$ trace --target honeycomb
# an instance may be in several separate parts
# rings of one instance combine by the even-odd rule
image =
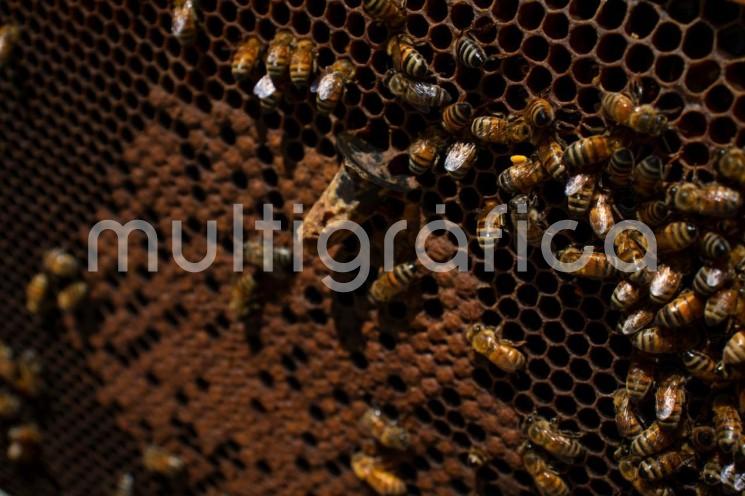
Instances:
[[[534,410],[582,433],[588,460],[564,474],[575,494],[609,495],[627,488],[611,456],[619,442],[610,395],[624,382],[631,347],[626,338],[610,332],[618,317],[607,305],[614,285],[556,275],[531,248],[527,273],[514,271],[516,255],[511,242],[498,245],[496,273],[486,273],[475,236],[476,218],[485,197],[501,199],[495,175],[508,164],[507,147],[484,147],[474,168],[460,181],[432,171],[418,178],[421,188],[403,198],[394,198],[364,225],[379,247],[387,224],[413,210],[421,223],[443,217],[464,227],[469,237],[470,272],[428,275],[403,298],[375,311],[365,305],[365,287],[353,294],[333,294],[320,282],[328,269],[310,253],[305,254],[305,270],[288,281],[262,281],[275,297],[265,299],[261,314],[246,322],[236,322],[225,312],[232,275],[232,203],[244,203],[247,227],[261,214],[261,204],[272,203],[287,235],[295,202],[309,209],[339,168],[333,137],[343,130],[360,133],[380,148],[400,151],[389,167],[404,171],[407,145],[434,119],[396,101],[381,82],[390,62],[383,47],[389,32],[363,12],[360,0],[199,1],[200,29],[194,46],[182,46],[172,35],[169,1],[8,1],[0,4],[0,21],[19,23],[23,32],[13,60],[0,77],[1,216],[4,235],[0,240],[1,337],[15,348],[37,348],[45,362],[48,388],[41,420],[46,436],[41,474],[0,466],[0,487],[15,495],[106,494],[125,471],[133,473],[137,494],[246,494],[330,495],[365,492],[349,468],[350,455],[365,441],[356,421],[369,405],[377,405],[413,433],[413,448],[391,461],[412,494],[535,494],[515,451],[522,440],[520,419]],[[713,149],[728,144],[745,145],[745,37],[743,8],[729,1],[499,0],[408,0],[406,28],[448,92],[485,111],[521,112],[529,96],[545,93],[558,105],[579,109],[583,124],[599,125],[597,74],[607,91],[621,91],[636,77],[645,87],[645,100],[668,112],[677,131],[665,139],[677,156],[672,176],[710,178]],[[331,116],[319,115],[307,94],[288,94],[276,113],[263,113],[251,92],[252,82],[235,83],[229,61],[238,43],[250,32],[269,42],[279,27],[315,41],[321,68],[346,55],[357,65],[357,80]],[[128,273],[116,271],[116,240],[102,236],[99,272],[88,273],[92,302],[76,314],[32,320],[23,310],[23,290],[47,248],[62,245],[84,260],[89,228],[100,219],[145,219],[158,228],[159,272],[148,273],[144,239],[131,243]],[[461,329],[474,322],[504,325],[506,338],[526,341],[526,372],[510,377],[468,351]],[[212,270],[194,275],[180,270],[169,253],[173,219],[184,221],[185,258],[198,261],[206,251],[205,222],[218,221],[219,254]],[[155,442],[185,459],[189,477],[176,487],[142,470],[140,450]],[[453,52],[458,33],[470,28],[489,54],[498,56],[482,72],[457,65]],[[541,192],[551,222],[565,217],[562,185],[549,181]],[[429,242],[429,252],[446,259],[457,247],[440,235]],[[491,461],[476,470],[466,463],[470,447],[484,449]],[[590,228],[581,224],[575,239],[590,240]],[[355,243],[346,241],[341,252],[353,254]],[[398,253],[401,262],[409,256],[404,242]]]

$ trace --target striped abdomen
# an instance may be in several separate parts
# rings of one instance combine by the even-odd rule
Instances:
[[[369,300],[374,303],[380,303],[388,301],[398,294],[404,291],[417,276],[417,269],[415,263],[409,262],[395,266],[392,271],[383,273],[371,286],[369,294]]]
[[[657,247],[660,252],[671,252],[680,251],[692,245],[696,240],[698,236],[698,229],[695,225],[680,221],[668,224],[661,229],[655,232],[657,243]]]
[[[401,3],[397,0],[365,0],[363,3],[363,10],[372,17],[382,21],[392,27],[400,26],[405,20],[405,13]]]
[[[468,36],[463,36],[458,40],[456,48],[457,57],[460,62],[467,67],[472,68],[477,68],[483,65],[486,60],[486,55],[482,47],[472,38]]]
[[[471,126],[471,131],[474,136],[480,140],[492,143],[506,143],[506,131],[508,124],[507,120],[497,116],[483,116],[473,119]]]
[[[524,111],[525,120],[532,126],[538,128],[543,128],[549,126],[555,119],[555,113],[553,107],[550,102],[543,98],[532,98]]]
[[[445,130],[453,134],[458,134],[468,127],[473,112],[473,108],[468,102],[459,102],[446,106],[443,111],[442,125]]]
[[[729,273],[715,267],[707,266],[702,266],[697,272],[694,278],[692,285],[693,290],[698,294],[704,297],[710,296],[721,289],[730,279]]]
[[[632,182],[634,191],[639,195],[643,197],[648,197],[654,194],[663,175],[663,164],[659,157],[655,155],[650,155],[635,165],[632,175]]]
[[[714,382],[719,380],[719,375],[717,372],[717,362],[708,355],[700,351],[690,350],[681,354],[681,359],[688,372],[694,377],[706,382]]]
[[[634,164],[634,157],[630,150],[626,148],[620,148],[612,153],[607,169],[607,175],[609,180],[612,185],[620,187],[624,187],[629,184]]]
[[[564,151],[560,144],[555,141],[545,141],[539,144],[537,152],[539,160],[542,164],[544,168],[554,179],[560,180],[566,175],[566,167],[563,160],[563,155]]]
[[[585,138],[581,138],[568,146],[564,152],[564,160],[569,167],[575,170],[580,170],[594,164],[608,160],[618,144],[605,135],[596,135]]]
[[[745,362],[745,331],[740,330],[731,337],[727,343],[723,351],[723,363],[726,365],[738,365]]]
[[[284,32],[280,32],[275,37],[270,44],[267,51],[265,63],[267,73],[275,84],[280,84],[288,72],[291,55],[291,47],[293,38],[291,34]]]
[[[709,259],[718,259],[727,255],[731,251],[731,246],[727,239],[714,232],[708,231],[703,234],[698,243],[699,248],[703,256]]]
[[[704,313],[705,321],[708,326],[715,326],[721,323],[731,316],[735,314],[737,307],[739,295],[737,289],[725,289],[717,292],[710,297],[706,302]]]
[[[670,210],[663,201],[658,200],[654,200],[643,203],[637,208],[636,215],[637,220],[651,227],[656,227],[666,222],[670,215]]]
[[[436,160],[439,152],[439,147],[435,144],[433,140],[426,138],[420,138],[410,145],[408,152],[409,156],[409,169],[412,174],[417,175],[423,174],[434,166]]]
[[[627,125],[634,109],[634,105],[631,99],[627,96],[621,93],[605,93],[601,100],[601,109],[606,117],[618,124]]]
[[[640,465],[639,470],[640,475],[645,479],[651,481],[657,481],[668,477],[674,474],[683,468],[689,458],[678,451],[669,451],[655,458],[651,458],[643,461]]]
[[[743,429],[741,419],[737,410],[729,401],[721,398],[717,398],[713,406],[714,418],[714,424],[717,440],[719,447],[723,452],[732,454],[736,452],[741,441]]]
[[[741,185],[745,185],[745,152],[743,149],[733,147],[723,153],[717,164],[717,167],[721,175],[726,178],[737,182]]]
[[[657,319],[657,324],[673,329],[680,328],[689,325],[704,316],[704,301],[691,291],[684,291],[683,293],[666,305],[658,312]]]
[[[481,214],[478,220],[477,227],[477,235],[479,244],[484,251],[492,244],[496,245],[501,236],[505,221],[505,214],[495,212],[490,215],[493,209],[497,207],[499,203],[495,200],[488,200],[484,206]]]
[[[630,365],[626,380],[626,389],[632,401],[637,401],[645,396],[651,388],[653,380],[653,372],[652,368],[649,364],[634,361]]]
[[[645,430],[634,439],[631,444],[631,450],[634,455],[647,457],[660,452],[670,446],[675,441],[675,436],[673,432],[663,430],[658,422],[654,422],[650,427]]]
[[[197,15],[196,8],[192,0],[177,0],[174,6],[172,18],[172,33],[182,44],[187,45],[193,43],[196,37],[197,29]]]

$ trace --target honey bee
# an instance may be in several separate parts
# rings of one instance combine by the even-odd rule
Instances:
[[[682,375],[676,374],[670,374],[661,381],[655,396],[657,422],[664,428],[671,429],[676,427],[680,421],[686,399],[686,395],[684,387],[686,380]]]
[[[430,108],[441,107],[447,104],[451,101],[450,95],[442,88],[434,84],[408,79],[402,73],[391,70],[386,74],[385,83],[393,95],[422,112],[429,112]]]
[[[633,408],[630,402],[630,397],[627,390],[623,389],[618,389],[613,396],[613,403],[616,411],[615,418],[617,429],[621,436],[627,438],[632,438],[640,434],[643,429],[642,425]]]
[[[501,370],[508,373],[512,373],[525,367],[526,360],[524,354],[516,348],[522,344],[502,338],[502,328],[487,327],[480,324],[475,324],[468,329],[466,333],[466,339],[474,350],[478,353],[483,355]]]
[[[405,22],[406,16],[405,0],[363,0],[363,7],[364,11],[373,18],[382,22],[394,29],[399,27]]]
[[[641,298],[641,290],[631,282],[623,280],[617,284],[611,297],[611,303],[613,307],[619,310],[628,310],[639,302]]]
[[[310,76],[315,70],[315,48],[311,39],[300,39],[296,43],[291,55],[289,65],[290,80],[296,88],[303,89],[307,87]]]
[[[566,166],[563,160],[563,148],[560,143],[554,140],[541,140],[538,145],[537,150],[538,159],[548,174],[557,180],[562,180],[566,173]]]
[[[446,131],[452,134],[459,134],[468,127],[473,113],[473,108],[468,102],[456,102],[445,107],[443,111],[441,125]]]
[[[722,236],[711,231],[706,231],[699,240],[698,245],[700,251],[703,256],[708,259],[715,260],[723,257],[730,253],[731,247],[729,242]]]
[[[682,221],[679,221],[670,223],[654,232],[657,242],[657,247],[660,252],[675,252],[683,250],[689,247],[697,240],[699,230],[695,225]]]
[[[675,271],[667,265],[661,265],[654,274],[650,282],[649,292],[650,300],[657,304],[664,304],[670,301],[678,292],[682,284],[683,274]]]
[[[619,149],[622,145],[616,140],[606,135],[595,135],[586,138],[582,138],[570,144],[564,151],[564,159],[568,167],[573,170],[579,171],[601,162],[607,161],[615,151]]]
[[[653,354],[662,354],[680,352],[685,351],[695,345],[699,337],[698,333],[684,333],[684,335],[677,334],[666,328],[654,326],[640,331],[631,337],[631,343],[637,349],[646,353]]]
[[[610,262],[605,254],[601,252],[595,252],[590,254],[587,263],[582,267],[570,274],[583,278],[599,280],[605,280],[615,275],[617,271]],[[559,252],[558,257],[562,263],[572,263],[578,261],[583,254],[581,250],[575,247],[569,247]]]
[[[524,232],[526,243],[531,246],[540,246],[546,229],[545,215],[535,207],[536,201],[535,197],[529,198],[525,195],[519,195],[510,200],[511,216],[511,222],[516,231],[518,236],[522,236]]]
[[[653,200],[640,204],[636,211],[636,219],[650,227],[656,227],[666,222],[670,215],[670,211],[664,201]]]
[[[723,354],[723,365],[729,365],[733,366],[741,364],[745,361],[745,330],[741,330],[732,335],[732,336],[724,347]]]
[[[456,43],[456,53],[458,61],[468,68],[479,68],[487,61],[487,57],[485,51],[475,39],[466,33],[465,35],[460,36]]]
[[[713,452],[706,462],[701,473],[701,480],[706,484],[712,486],[719,484],[721,482],[722,462],[722,457],[720,452]]]
[[[671,446],[678,436],[678,432],[671,430],[667,430],[662,427],[659,422],[653,422],[650,426],[633,439],[630,447],[632,454],[642,457],[648,457],[661,452]]]
[[[716,441],[716,436],[715,429],[710,426],[694,426],[691,432],[690,438],[694,449],[700,453],[707,453],[715,449],[717,444]]]
[[[444,161],[444,168],[450,175],[457,179],[462,179],[471,168],[477,157],[477,148],[475,144],[468,142],[461,142],[459,141],[452,144],[449,148]]]
[[[639,467],[640,476],[648,481],[655,482],[670,477],[679,471],[684,467],[692,464],[695,460],[694,454],[689,446],[685,446],[680,450],[675,450],[666,452],[656,457],[642,461]]]
[[[693,214],[717,218],[729,218],[735,216],[742,207],[742,195],[736,190],[714,183],[699,185],[689,182],[673,183],[668,188],[666,194],[666,203],[681,213]]]
[[[38,457],[39,452],[42,440],[42,434],[37,425],[32,423],[27,423],[10,428],[8,432],[9,445],[7,449],[7,456],[10,461],[16,463],[29,463],[35,461]]]
[[[50,291],[50,284],[49,277],[43,273],[35,274],[26,288],[26,310],[33,315],[39,314],[45,308]]]
[[[262,108],[263,109],[268,112],[272,111],[276,109],[282,97],[282,93],[278,90],[269,75],[264,75],[256,84],[253,89],[254,95],[258,97]]]
[[[267,74],[275,85],[280,85],[288,74],[292,48],[295,42],[295,39],[292,33],[288,31],[279,31],[275,36],[268,46],[265,58],[265,63]]]
[[[536,415],[529,415],[525,420],[523,428],[530,442],[542,448],[551,455],[564,462],[568,463],[572,463],[579,459],[584,453],[584,449],[576,439],[579,435],[572,432],[559,430],[554,423]]]
[[[615,224],[612,201],[611,197],[605,193],[597,193],[594,197],[589,213],[589,221],[591,226],[597,237],[604,239],[607,234]]]
[[[570,491],[566,483],[558,474],[543,458],[539,453],[532,449],[529,448],[521,450],[523,465],[525,469],[532,478],[537,489],[541,496],[570,496]]]
[[[20,28],[14,24],[7,24],[0,27],[0,69],[7,64],[17,43],[20,38]]]
[[[733,454],[738,450],[742,436],[743,428],[739,413],[728,396],[721,395],[715,398],[712,408],[714,419],[714,426],[716,434],[718,447],[725,453]]]
[[[641,261],[645,254],[647,247],[643,237],[639,237],[635,231],[629,230],[625,230],[618,234],[614,241],[615,250],[618,258],[627,263],[637,263]],[[630,280],[634,283],[643,286],[648,286],[655,274],[645,268],[636,271],[629,276]]]
[[[26,350],[18,359],[16,363],[16,371],[12,383],[16,391],[27,397],[34,397],[38,396],[43,387],[42,371],[43,367],[38,355],[32,350]]]
[[[538,97],[534,97],[528,101],[527,105],[523,113],[525,119],[530,126],[540,129],[546,128],[552,124],[556,118],[556,113],[551,103],[544,98]]]
[[[312,86],[311,91],[317,91],[316,102],[319,112],[326,113],[331,113],[342,99],[345,90],[345,86],[351,82],[355,76],[356,70],[353,64],[347,59],[339,59],[331,65],[328,71]]]
[[[616,149],[611,155],[606,172],[607,177],[611,185],[618,187],[626,187],[630,182],[634,166],[634,157],[632,153],[629,149],[624,147]]]
[[[252,274],[246,273],[239,277],[237,281],[232,285],[230,293],[230,299],[228,307],[230,311],[236,319],[243,319],[258,310],[259,306],[257,301],[258,297],[257,293],[258,285]]]
[[[21,408],[21,401],[14,395],[4,391],[0,391],[0,419],[5,420],[13,419],[17,416]]]
[[[694,377],[708,383],[719,382],[720,376],[717,370],[717,362],[707,354],[701,351],[689,350],[680,354],[682,362],[690,374]]]
[[[651,483],[640,477],[640,470],[636,463],[635,457],[626,457],[620,461],[618,465],[619,471],[624,479],[630,482],[634,489],[642,496],[673,496],[675,494],[671,488]]]
[[[739,298],[737,289],[724,289],[717,292],[708,299],[705,304],[704,314],[704,318],[707,325],[712,327],[717,325],[736,313]]]
[[[500,203],[496,200],[491,200],[487,200],[478,219],[477,228],[477,233],[479,244],[484,251],[490,248],[501,238],[501,233],[506,224],[506,215],[503,213],[495,213],[490,219],[489,215]]]
[[[70,312],[76,309],[88,295],[88,286],[86,282],[82,281],[77,281],[70,284],[59,291],[57,295],[57,305],[60,310],[64,312]]]
[[[73,256],[59,248],[55,248],[46,252],[43,257],[43,269],[55,277],[64,278],[69,278],[74,276],[79,270],[79,265],[77,261]]]
[[[250,36],[239,46],[234,55],[231,66],[232,74],[237,81],[245,80],[255,68],[261,54],[262,48],[262,44],[258,37],[254,36]]]
[[[293,254],[291,248],[276,246],[272,246],[271,257],[273,271],[290,272],[293,266]],[[264,267],[264,246],[262,241],[252,240],[244,244],[243,250],[247,263],[261,269]]]
[[[351,461],[352,470],[359,479],[367,483],[377,494],[386,496],[391,495],[401,495],[406,493],[406,484],[398,477],[384,468],[381,460],[376,457],[372,457],[361,452],[353,454]]]
[[[601,98],[601,109],[606,117],[617,124],[623,125],[639,133],[654,136],[660,136],[668,127],[668,120],[666,116],[649,104],[637,105],[642,87],[636,84],[633,89],[634,97],[630,97],[622,93],[604,92]]]
[[[745,490],[745,474],[739,471],[734,463],[730,463],[723,466],[720,475],[720,480],[722,485],[727,493],[741,493],[741,491]]]
[[[642,308],[630,314],[618,323],[617,327],[617,331],[621,334],[629,336],[634,334],[645,328],[653,322],[655,317],[655,313],[653,310],[646,308]]]
[[[512,165],[500,173],[497,179],[498,186],[506,192],[511,194],[520,193],[528,193],[539,184],[546,180],[548,176],[539,161],[529,159],[523,155],[514,155],[510,157]]]
[[[418,176],[423,174],[434,166],[444,142],[443,136],[437,132],[430,129],[421,137],[412,143],[408,149],[409,161],[409,171],[413,174]]]
[[[113,496],[132,496],[134,489],[134,477],[128,473],[121,476],[113,493]]]
[[[698,294],[704,297],[709,297],[724,287],[731,279],[731,274],[727,271],[722,270],[716,267],[703,265],[697,272],[692,283],[692,289]]]
[[[689,290],[685,290],[678,296],[666,305],[658,312],[656,322],[660,325],[673,329],[684,327],[690,324],[704,316],[704,301],[693,292]]]
[[[565,192],[568,202],[568,209],[571,214],[577,217],[584,215],[589,209],[594,195],[597,181],[594,175],[579,174],[570,178],[566,183]]]
[[[196,38],[197,32],[198,16],[197,11],[196,0],[174,0],[172,16],[172,33],[181,44],[188,45],[193,43]]]
[[[416,79],[422,79],[428,76],[430,72],[425,58],[418,52],[414,46],[414,41],[409,35],[403,34],[399,34],[391,37],[388,42],[386,48],[387,54],[393,59],[393,68],[409,77]]]
[[[158,446],[150,445],[144,450],[142,459],[143,465],[147,471],[172,478],[179,476],[185,469],[185,465],[182,459],[177,456],[172,454],[163,448]]]
[[[371,303],[383,303],[389,301],[397,295],[406,290],[419,275],[417,265],[413,262],[405,262],[394,267],[392,271],[388,272],[383,272],[373,283],[369,291],[368,298]]]
[[[745,184],[745,151],[740,148],[733,147],[727,150],[723,150],[717,162],[717,169],[722,176],[733,181],[738,182],[741,186]],[[2,51],[0,48],[0,54]]]
[[[632,402],[637,402],[646,396],[652,386],[654,374],[653,368],[651,364],[634,359],[630,364],[626,379],[626,389]]]
[[[406,430],[395,423],[385,418],[380,410],[376,408],[370,408],[365,412],[360,420],[362,428],[380,442],[383,446],[400,450],[406,450],[410,445],[410,436]]]
[[[491,116],[483,116],[474,118],[471,123],[471,133],[479,140],[490,143],[505,144],[515,144],[524,142],[530,139],[531,131],[526,121],[522,118],[512,117],[506,118],[501,115],[493,115]]]
[[[632,184],[634,192],[641,198],[647,198],[652,196],[657,190],[659,183],[663,176],[664,165],[659,157],[655,155],[650,155],[635,164],[632,174]]]

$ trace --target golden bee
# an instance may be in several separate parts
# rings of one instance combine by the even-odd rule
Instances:
[[[634,166],[634,157],[631,151],[626,147],[616,149],[612,154],[605,172],[609,182],[612,186],[621,187],[625,187],[629,185]]]
[[[535,128],[541,129],[549,127],[556,119],[556,113],[552,104],[544,98],[540,97],[534,97],[529,100],[523,112],[523,115],[527,123],[531,126]]]
[[[656,412],[657,421],[662,428],[671,429],[677,427],[680,421],[686,400],[686,394],[684,386],[686,382],[685,376],[677,374],[670,374],[660,382],[655,398]]]
[[[408,149],[408,157],[409,171],[413,174],[418,176],[423,174],[432,168],[435,164],[442,148],[445,142],[444,137],[438,132],[430,129],[422,136],[413,142]]]
[[[21,403],[17,396],[5,391],[0,391],[0,419],[5,420],[9,420],[15,418],[19,414],[21,407]]]
[[[26,288],[26,310],[33,315],[41,313],[48,302],[48,299],[50,295],[50,281],[48,276],[43,273],[38,273],[31,279]]]
[[[565,162],[569,168],[575,171],[580,171],[598,163],[608,161],[614,152],[622,146],[617,140],[606,135],[595,135],[588,137],[579,139],[568,146],[564,152],[564,158]]]
[[[253,94],[259,98],[260,105],[265,111],[269,112],[276,109],[282,97],[282,93],[277,88],[269,75],[264,75],[256,84],[253,89]]]
[[[275,85],[281,84],[284,80],[288,73],[292,49],[296,40],[290,31],[278,31],[268,46],[265,57],[265,63],[267,74]]]
[[[293,254],[291,249],[283,246],[273,246],[267,261],[271,261],[272,265],[272,271],[277,271],[286,273],[291,271],[293,266]],[[243,249],[245,259],[248,264],[256,267],[262,271],[264,267],[264,246],[262,241],[252,240],[245,243]]]
[[[708,383],[712,383],[719,382],[721,378],[717,370],[717,362],[711,356],[701,351],[693,350],[689,350],[680,354],[681,360],[691,376]]]
[[[712,486],[717,485],[721,482],[722,462],[722,455],[718,452],[714,452],[707,460],[701,473],[701,480],[706,484]]]
[[[390,301],[397,295],[405,291],[419,275],[419,271],[415,262],[405,262],[395,266],[392,271],[382,273],[373,283],[369,291],[368,298],[370,302],[378,304]]]
[[[566,184],[565,191],[568,203],[568,209],[571,214],[576,217],[584,215],[589,209],[594,196],[597,183],[595,175],[579,174],[569,178]]]
[[[426,60],[416,49],[414,45],[414,41],[409,35],[403,34],[399,34],[391,37],[388,42],[386,48],[387,54],[392,58],[394,69],[410,77],[416,79],[422,79],[427,77],[430,73]]]
[[[632,402],[637,402],[646,396],[650,390],[654,381],[654,371],[653,367],[650,363],[644,362],[635,359],[630,362],[626,380],[626,389]]]
[[[643,258],[646,252],[647,247],[644,238],[638,235],[637,231],[629,230],[625,230],[618,234],[614,241],[614,245],[616,253],[619,259],[627,263],[639,263]],[[628,276],[633,283],[643,286],[649,285],[654,275],[651,271],[645,269],[641,269]]]
[[[512,225],[518,237],[524,236],[526,241],[529,246],[540,246],[547,227],[544,214],[536,206],[537,201],[535,196],[529,197],[526,195],[519,195],[510,200],[509,204],[511,211],[510,215]]]
[[[86,282],[82,281],[77,281],[68,285],[60,290],[57,295],[57,305],[60,310],[64,312],[71,312],[78,308],[80,304],[84,301],[88,294],[88,286]]]
[[[619,461],[618,467],[619,471],[623,478],[627,480],[638,493],[643,496],[674,496],[674,491],[669,487],[652,483],[640,477],[640,469],[637,464],[637,460],[633,457],[627,457]]]
[[[43,380],[42,375],[43,367],[40,359],[36,352],[32,350],[27,350],[21,354],[16,362],[16,371],[12,381],[12,384],[16,391],[25,396],[30,397],[34,397],[38,396],[43,388]]]
[[[634,347],[639,350],[651,354],[662,354],[686,351],[696,344],[699,335],[694,332],[679,334],[667,328],[654,326],[640,331],[631,337],[631,342]]]
[[[450,94],[438,85],[420,81],[416,81],[409,79],[404,75],[398,72],[391,70],[386,74],[385,81],[386,85],[393,95],[412,106],[418,110],[426,113],[433,108],[438,108],[448,104],[451,100]]]
[[[633,97],[618,92],[603,92],[601,99],[601,110],[607,118],[616,123],[627,127],[639,133],[654,136],[658,136],[668,129],[668,120],[666,116],[649,104],[637,105],[640,96],[641,86],[637,84],[633,89]]]
[[[391,28],[395,29],[399,27],[405,22],[406,16],[405,0],[363,0],[363,10],[374,19],[381,21]]]
[[[231,67],[233,77],[238,81],[246,79],[254,70],[259,60],[262,50],[262,44],[259,38],[255,36],[250,36],[242,43],[236,51],[233,57]]]
[[[185,464],[181,458],[169,452],[163,448],[158,446],[150,445],[144,450],[142,459],[143,465],[147,471],[168,477],[176,477],[183,473],[185,469]]]
[[[485,202],[481,214],[478,219],[477,226],[477,234],[479,244],[483,250],[487,250],[496,244],[501,237],[503,231],[506,225],[506,213],[492,212],[500,203],[495,199],[490,199]]]
[[[715,398],[712,408],[714,420],[714,426],[716,434],[718,447],[725,453],[733,454],[739,449],[742,437],[743,429],[741,418],[733,402],[728,396],[720,395]]]
[[[716,164],[718,172],[725,178],[738,183],[742,186],[745,186],[745,150],[739,148],[733,147],[722,151]]]
[[[456,43],[456,55],[459,62],[469,68],[480,68],[487,60],[486,53],[479,43],[472,37],[468,34],[461,35]]]
[[[356,73],[356,68],[348,59],[340,59],[333,63],[321,78],[312,86],[311,91],[316,91],[316,104],[319,112],[326,113],[332,112],[343,97],[346,85],[352,82]]]
[[[458,141],[452,144],[448,150],[444,160],[444,168],[450,175],[457,179],[462,179],[471,168],[477,157],[477,148],[474,143]]]
[[[380,458],[372,457],[361,452],[353,454],[351,461],[351,466],[354,473],[359,479],[367,483],[377,494],[385,496],[406,494],[406,485],[400,478],[385,468]]]
[[[634,192],[641,198],[647,198],[652,196],[656,192],[663,177],[664,165],[661,159],[655,155],[650,155],[635,164],[632,174],[632,184]]]
[[[632,438],[641,433],[643,427],[641,422],[634,411],[630,401],[630,396],[627,390],[623,389],[618,389],[613,396],[613,403],[616,411],[615,418],[617,429],[621,436],[627,438]]]
[[[708,326],[716,326],[735,314],[738,306],[739,294],[736,289],[731,288],[718,291],[706,300],[705,307],[703,312],[705,321]]]
[[[569,463],[576,462],[584,453],[584,449],[577,440],[578,434],[568,431],[559,430],[555,423],[536,415],[531,415],[525,418],[523,428],[530,442],[542,448],[551,455],[564,462]]]
[[[720,290],[731,280],[731,273],[716,267],[704,265],[697,271],[692,284],[692,289],[698,294],[703,297],[708,297]]]
[[[611,196],[605,193],[597,193],[593,199],[589,211],[589,221],[592,228],[597,237],[604,239],[608,233],[615,224],[613,209],[613,205]]]
[[[198,16],[197,9],[197,0],[174,0],[174,4],[172,14],[172,33],[181,44],[188,45],[195,41],[197,33]]]
[[[649,290],[649,296],[651,301],[657,304],[664,304],[670,301],[680,290],[683,278],[683,274],[674,270],[670,267],[666,265],[660,265],[650,281]]]
[[[531,135],[531,131],[529,126],[526,121],[522,118],[512,116],[507,118],[501,115],[493,115],[489,116],[483,116],[474,118],[471,123],[471,132],[473,136],[482,141],[490,143],[505,144],[515,144],[524,142],[529,140]]]
[[[698,237],[699,230],[695,225],[682,221],[677,221],[670,223],[655,231],[655,235],[657,242],[657,247],[660,252],[677,252],[685,249],[695,243]]]
[[[21,34],[20,28],[14,24],[7,24],[0,27],[0,69],[8,63]]]
[[[745,362],[745,330],[739,330],[730,337],[724,348],[722,361],[724,366],[736,366],[744,362]]]
[[[628,336],[635,334],[645,328],[653,322],[655,317],[655,312],[648,308],[641,308],[631,313],[621,320],[619,322],[616,330],[621,334]]]
[[[716,183],[701,185],[689,182],[671,184],[666,191],[666,203],[671,207],[684,214],[693,214],[717,218],[729,218],[735,216],[741,208],[743,203],[742,196],[738,191]]]
[[[315,70],[316,65],[315,60],[316,52],[314,44],[312,40],[305,38],[297,41],[292,51],[289,64],[290,79],[295,88],[304,89],[308,86],[308,82],[312,74]]]
[[[396,423],[385,418],[382,412],[376,408],[369,408],[363,415],[360,420],[360,424],[365,432],[369,433],[373,437],[379,441],[383,446],[400,450],[406,450],[410,445],[410,437],[407,431]]]
[[[566,166],[563,159],[564,150],[562,146],[557,140],[545,139],[538,142],[537,151],[538,159],[543,166],[547,173],[557,180],[562,180],[566,174]]]
[[[570,272],[572,275],[583,278],[599,280],[605,280],[610,278],[616,274],[617,270],[610,262],[605,254],[601,252],[594,252],[590,254],[586,264],[575,271]],[[583,256],[583,252],[577,247],[569,247],[560,251],[557,258],[563,263],[572,263],[576,262]]]
[[[617,284],[611,297],[611,303],[613,307],[619,310],[628,310],[638,303],[641,299],[642,293],[639,287],[628,281],[623,280]]]
[[[61,249],[56,248],[46,252],[43,257],[43,261],[42,261],[44,270],[55,277],[64,278],[70,278],[76,275],[80,268],[78,262],[73,256]]]
[[[231,287],[229,304],[228,305],[229,311],[233,314],[236,319],[242,319],[252,314],[259,308],[257,291],[258,287],[257,282],[251,273],[245,273],[239,277],[235,283]]]
[[[28,423],[9,428],[8,435],[9,444],[7,450],[7,456],[10,461],[16,463],[30,463],[38,459],[42,441],[42,434],[38,426],[32,423]]]
[[[648,481],[658,481],[669,477],[680,471],[683,467],[692,465],[695,460],[695,456],[690,447],[685,446],[680,450],[676,450],[668,451],[652,458],[642,461],[639,467],[641,477]]]
[[[667,327],[671,329],[676,329],[687,326],[704,316],[704,301],[693,292],[689,290],[685,290],[678,296],[658,311],[656,322],[660,325]]]
[[[467,329],[466,334],[466,339],[475,352],[483,355],[501,370],[508,373],[512,373],[525,367],[526,359],[524,355],[518,348],[522,343],[515,343],[502,337],[502,329],[484,326],[480,324],[476,324]]]
[[[510,158],[512,165],[500,173],[497,179],[498,186],[504,191],[511,194],[522,193],[527,193],[534,189],[537,185],[545,181],[548,177],[541,163],[537,160],[531,160],[527,157],[523,155],[512,155]]]
[[[522,448],[521,452],[524,468],[533,479],[535,485],[538,491],[541,496],[570,496],[570,491],[568,485],[537,451],[530,448]]]
[[[711,260],[716,260],[725,257],[730,253],[731,249],[730,243],[721,235],[711,231],[706,231],[699,240],[698,245],[700,251],[703,256]]]
[[[710,452],[716,448],[716,435],[715,430],[713,427],[706,425],[692,427],[690,438],[693,448],[699,453],[706,453]]]
[[[468,102],[456,102],[445,107],[443,110],[441,125],[448,132],[455,135],[459,134],[468,128],[473,114],[473,108]]]
[[[661,452],[671,446],[678,436],[676,431],[663,429],[659,422],[653,422],[650,426],[633,439],[630,448],[632,454],[642,457],[648,457]]]
[[[665,202],[658,200],[653,200],[640,204],[636,211],[636,219],[650,227],[656,227],[661,225],[669,219],[670,211]]]

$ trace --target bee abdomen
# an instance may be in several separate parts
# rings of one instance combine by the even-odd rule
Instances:
[[[745,331],[740,330],[731,337],[725,346],[723,353],[723,363],[726,365],[737,365],[745,362]]]
[[[456,49],[458,60],[467,67],[472,68],[477,68],[482,66],[486,60],[486,55],[483,49],[475,40],[468,36],[459,38]]]
[[[731,246],[727,239],[720,235],[710,231],[708,231],[703,234],[698,243],[699,248],[704,256],[705,257],[713,260],[721,258],[727,255],[731,250]]]
[[[443,111],[442,125],[445,130],[451,133],[456,134],[464,130],[469,124],[469,122],[473,113],[473,108],[468,102],[457,102],[446,107]]]

